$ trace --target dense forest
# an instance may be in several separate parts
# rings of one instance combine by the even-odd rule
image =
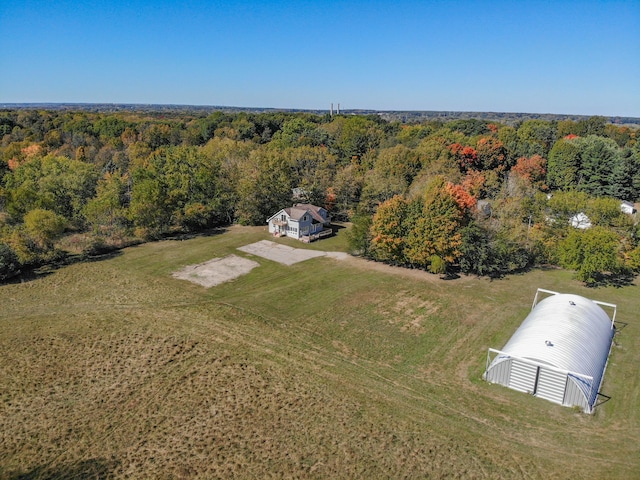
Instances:
[[[159,238],[178,232],[195,232],[234,223],[264,225],[268,216],[296,201],[325,206],[335,219],[352,221],[349,237],[352,252],[383,262],[450,275],[457,273],[500,276],[536,265],[554,265],[576,270],[577,278],[591,284],[627,280],[640,271],[640,228],[636,216],[622,212],[620,202],[640,200],[640,129],[610,123],[603,117],[561,120],[529,119],[507,124],[480,118],[403,121],[386,119],[379,115],[336,115],[278,111],[258,112],[128,110],[113,112],[77,110],[5,109],[0,112],[0,281],[22,270],[76,256],[93,255],[136,242]]]

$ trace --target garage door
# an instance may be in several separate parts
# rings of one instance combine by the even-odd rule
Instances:
[[[523,392],[530,393],[534,393],[535,391],[538,372],[538,366],[528,364],[513,358],[512,362],[510,378],[509,384],[510,388]]]
[[[563,403],[567,377],[566,373],[554,371],[541,367],[539,372],[537,388],[535,394],[537,396],[553,402],[561,404]]]

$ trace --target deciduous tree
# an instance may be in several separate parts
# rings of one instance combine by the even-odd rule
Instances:
[[[407,233],[407,216],[409,204],[402,196],[398,195],[381,203],[373,217],[370,229],[371,243],[369,252],[375,260],[399,264],[405,264],[406,260],[404,252]]]
[[[292,200],[291,170],[286,160],[279,152],[268,151],[263,148],[252,152],[246,164],[241,167],[242,174],[237,187],[238,202],[237,207],[237,216],[240,223],[247,225],[261,225],[265,223],[267,218],[282,208],[289,206]]]
[[[589,284],[595,283],[606,273],[618,274],[625,268],[619,253],[619,238],[614,232],[602,227],[596,226],[583,231],[577,230],[572,230],[566,239],[559,246],[561,263],[563,267],[576,270],[576,275],[578,279]]]
[[[10,278],[18,274],[20,270],[20,263],[18,257],[15,252],[11,249],[9,245],[0,242],[0,281]]]
[[[436,255],[443,259],[449,265],[457,261],[460,255],[461,237],[460,230],[464,216],[456,201],[447,190],[445,181],[441,178],[435,178],[427,188],[423,196],[411,202],[407,218],[407,236],[405,254],[407,261],[413,265],[427,267],[432,256]]]
[[[129,179],[128,175],[123,175],[106,173],[97,185],[96,194],[87,204],[84,209],[84,213],[88,223],[93,229],[95,233],[110,235],[126,227],[127,223],[127,195],[129,187]]]
[[[521,182],[523,182],[525,187],[537,190],[547,190],[546,181],[546,169],[547,161],[539,155],[535,155],[531,157],[521,157],[510,171],[517,176]]]
[[[24,220],[24,224],[26,231],[31,238],[37,243],[39,247],[45,250],[49,250],[53,247],[53,243],[64,231],[67,222],[65,218],[52,211],[38,208],[32,210],[25,215]]]

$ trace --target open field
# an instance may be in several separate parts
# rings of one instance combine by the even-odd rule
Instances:
[[[112,258],[69,266],[31,281],[0,286],[0,479],[76,478],[525,478],[618,479],[640,478],[640,286],[587,290],[561,270],[537,271],[496,281],[467,277],[446,281],[421,271],[406,271],[357,259],[314,258],[287,266],[237,249],[270,238],[263,228],[232,227],[227,232],[180,241],[165,241],[128,248]],[[592,416],[481,381],[488,347],[501,348],[527,314],[537,287],[578,294],[618,305],[618,331],[605,377],[603,402]],[[248,273],[211,288],[173,278],[173,271],[233,254],[260,264]],[[281,238],[276,242],[298,248],[344,251],[343,231],[336,237],[309,245]]]

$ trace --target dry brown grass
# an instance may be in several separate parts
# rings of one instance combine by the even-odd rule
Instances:
[[[358,402],[309,382],[304,373],[236,356],[226,346],[192,340],[167,338],[145,333],[103,337],[77,336],[33,337],[29,343],[2,344],[3,351],[13,352],[12,366],[4,365],[3,399],[2,456],[23,460],[5,473],[61,475],[77,464],[89,469],[102,462],[110,465],[108,477],[185,478],[193,476],[208,478],[255,477],[364,476],[402,476],[437,472],[451,457],[453,445],[442,445],[437,439],[416,442],[415,435],[396,430],[366,419]]]
[[[261,229],[233,229],[223,235],[139,246],[106,261],[70,266],[31,282],[0,286],[0,478],[510,478],[635,478],[640,470],[637,361],[638,329],[632,322],[620,332],[607,374],[606,392],[614,398],[589,416],[480,381],[487,346],[501,347],[528,310],[536,286],[559,290],[562,285],[588,296],[565,272],[537,272],[498,283],[469,278],[446,283],[424,272],[391,270],[353,259],[345,263],[324,257],[289,267],[266,261],[247,275],[210,289],[173,279],[170,274],[182,266],[232,254],[236,247],[267,237]],[[620,322],[640,307],[637,285],[626,289],[598,290],[597,299],[619,303]]]

